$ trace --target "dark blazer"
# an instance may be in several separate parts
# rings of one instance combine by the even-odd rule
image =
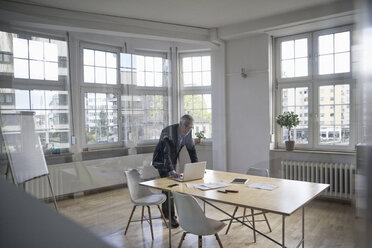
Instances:
[[[183,147],[183,145],[179,147],[178,144],[178,140],[179,132],[178,134],[179,124],[174,124],[163,129],[160,136],[159,141],[155,149],[152,163],[154,167],[158,169],[160,176],[163,177],[168,176],[169,172],[170,172],[176,169],[177,160],[179,156],[179,154]],[[186,146],[190,157],[191,162],[198,162],[198,159],[194,143],[192,138],[192,134],[191,132],[184,137]]]

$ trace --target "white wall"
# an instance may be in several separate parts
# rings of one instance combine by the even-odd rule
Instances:
[[[270,141],[269,136],[270,132],[269,127],[270,120],[269,111],[269,89],[268,60],[268,50],[269,38],[265,33],[240,39],[228,41],[226,45],[226,73],[227,77],[226,86],[226,98],[227,148],[227,167],[228,171],[245,173],[248,167],[256,167],[269,168],[269,149]],[[247,74],[247,78],[242,78],[240,72],[242,67],[246,69]]]

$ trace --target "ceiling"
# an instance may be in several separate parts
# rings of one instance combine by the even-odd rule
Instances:
[[[337,2],[337,0],[61,0],[17,0],[19,1],[69,10],[74,10],[93,13],[132,18],[198,27],[211,28],[229,25],[279,14],[283,14],[327,3]]]

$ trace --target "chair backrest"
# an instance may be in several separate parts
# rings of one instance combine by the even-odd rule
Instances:
[[[133,202],[142,197],[144,197],[152,194],[152,192],[150,190],[143,186],[139,185],[139,184],[141,181],[140,175],[137,169],[131,169],[124,172],[124,173],[126,177],[127,185],[129,190],[131,201]]]
[[[174,197],[178,215],[179,221],[180,226],[187,232],[197,235],[203,235],[211,232],[213,229],[209,224],[202,210],[194,197],[185,194],[181,194],[176,192],[172,192]]]
[[[257,168],[252,167],[248,168],[248,169],[246,174],[251,175],[258,176],[269,177],[269,173],[268,169],[262,168]]]

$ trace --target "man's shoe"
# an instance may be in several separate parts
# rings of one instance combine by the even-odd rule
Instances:
[[[174,218],[172,218],[171,221],[171,226],[172,228],[176,228],[180,226],[179,225],[178,221]]]

